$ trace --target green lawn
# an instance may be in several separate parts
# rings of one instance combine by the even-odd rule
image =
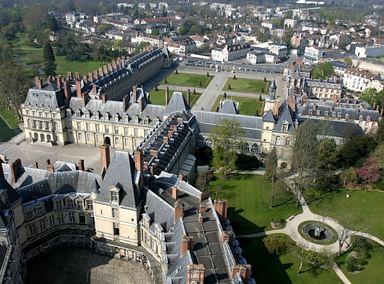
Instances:
[[[12,110],[10,110],[6,108],[0,108],[0,116],[6,123],[9,127],[9,128],[13,129],[18,127],[19,120]]]
[[[72,61],[66,60],[64,56],[56,56],[56,60],[57,68],[56,73],[58,74],[65,75],[69,72],[78,72],[81,74],[85,75],[95,70],[104,65],[104,62],[94,61],[90,60]],[[17,59],[20,63],[25,64],[28,69],[30,69],[36,75],[37,71],[43,67],[43,50],[40,48],[18,48],[14,50],[17,55]]]
[[[299,284],[326,284],[324,283],[335,284],[342,283],[332,270],[316,269],[311,269],[305,264],[303,265],[302,272],[298,274],[297,272],[300,265],[299,259],[294,255],[289,253],[279,256],[270,253],[265,247],[262,238],[256,238],[252,239],[241,239],[240,243],[243,250],[243,255],[252,266],[252,274],[257,283],[271,283],[286,284],[290,283]]]
[[[0,142],[5,142],[12,138],[14,136],[20,133],[21,132],[19,128],[10,129],[7,124],[6,124],[2,118],[0,118]]]
[[[270,83],[269,81],[265,82],[262,80],[247,79],[237,78],[238,79],[229,78],[226,83],[224,87],[224,90],[228,90],[233,91],[251,93],[258,93],[258,94],[262,93],[266,94],[268,92],[268,88]],[[232,88],[229,88],[229,84],[230,86]]]
[[[338,220],[342,224],[348,228],[356,230],[361,230],[372,234],[384,240],[384,227],[382,219],[384,215],[384,192],[365,192],[364,190],[358,191],[340,190],[328,193],[327,193],[322,196],[309,190],[306,194],[307,200],[312,211],[319,214],[332,217]],[[346,198],[347,193],[352,197]]]
[[[365,265],[363,270],[357,273],[352,273],[347,271],[345,264],[345,260],[348,254],[348,252],[339,257],[337,261],[340,267],[348,278],[353,284],[374,284],[383,282],[383,277],[382,270],[384,262],[384,248],[377,244],[373,242],[369,241],[373,245],[372,253],[371,257],[367,259],[368,263]]]
[[[261,115],[263,110],[263,102],[258,99],[249,98],[245,97],[235,97],[231,96],[226,98],[231,99],[239,103],[239,110],[240,114],[245,115]],[[217,111],[219,106],[220,100],[224,100],[224,96],[220,95],[216,100],[211,110],[212,111]]]
[[[271,229],[270,225],[271,219],[286,219],[292,215],[301,214],[301,209],[297,208],[294,196],[284,190],[275,190],[278,192],[275,196],[274,207],[270,209],[271,191],[271,184],[266,180],[264,176],[250,175],[237,175],[230,179],[218,178],[210,182],[209,187],[213,199],[215,199],[217,196],[228,200],[228,214],[235,231],[238,235],[258,232]]]
[[[150,98],[151,104],[160,105],[164,105],[165,103],[165,90],[157,90],[157,91],[153,89],[149,92],[150,94]],[[193,106],[201,95],[200,93],[193,94],[191,91],[191,98],[190,96],[191,102],[191,106]],[[187,94],[186,92],[182,92],[184,97],[187,103]],[[170,98],[172,97],[173,91],[170,90],[169,92],[170,94]]]
[[[177,74],[173,73],[166,78],[167,82],[167,84],[172,85],[177,85],[189,87],[204,88],[206,88],[211,80],[212,80],[213,76],[211,74],[208,78],[206,75],[195,74],[185,73],[179,73]],[[166,81],[162,81],[163,84]]]

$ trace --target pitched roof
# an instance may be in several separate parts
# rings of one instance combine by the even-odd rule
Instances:
[[[165,108],[165,113],[168,114],[175,112],[182,112],[187,110],[187,106],[182,93],[180,92],[173,92],[173,94],[168,104]]]
[[[119,190],[119,200],[120,206],[132,208],[137,208],[138,202],[138,190],[135,183],[136,172],[134,167],[134,163],[132,158],[129,153],[125,152],[117,151],[113,154],[111,161],[101,185],[100,193],[97,196],[97,201],[108,203],[110,202],[110,193],[109,189],[116,186]]]

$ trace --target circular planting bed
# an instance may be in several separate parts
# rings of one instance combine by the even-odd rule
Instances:
[[[314,243],[326,245],[336,242],[338,237],[336,231],[332,228],[324,223],[316,221],[307,221],[300,224],[298,229],[301,236],[307,240]]]

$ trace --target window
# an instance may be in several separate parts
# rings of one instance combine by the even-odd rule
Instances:
[[[119,213],[118,208],[112,208],[112,217],[114,218],[118,218],[119,217]]]
[[[115,202],[118,203],[119,201],[118,192],[116,191],[111,191],[111,202]]]
[[[115,222],[114,224],[113,222],[113,227],[114,235],[119,235],[119,223]]]
[[[290,144],[290,138],[286,138],[285,142],[285,146],[289,146]]]
[[[283,132],[287,132],[289,127],[289,123],[288,122],[284,122],[282,125],[282,130]]]
[[[86,201],[86,209],[89,210],[93,210],[93,204],[92,200],[88,199]]]
[[[309,111],[309,115],[312,115],[313,112],[311,108]]]
[[[281,140],[280,136],[277,136],[275,140],[275,145],[280,145],[281,141]]]
[[[325,111],[325,116],[328,116],[329,114],[329,112],[327,111]]]
[[[75,223],[75,217],[73,212],[69,212],[69,222],[71,223]]]
[[[57,200],[55,203],[56,210],[57,209],[61,209],[61,200]]]
[[[29,227],[30,234],[33,236],[33,235],[37,234],[37,230],[35,222],[33,225],[32,223]]]
[[[83,208],[83,202],[80,198],[79,200],[76,200],[76,208],[81,209]]]
[[[114,131],[115,129],[115,135],[119,135],[119,128],[117,127],[115,127]]]
[[[48,219],[49,223],[49,227],[53,227],[55,225],[54,220],[54,216],[52,215],[50,215]]]
[[[100,132],[99,124],[95,124],[95,130],[96,132]]]
[[[85,224],[85,218],[84,214],[79,214],[79,223],[81,224]]]
[[[45,221],[46,220],[42,219],[39,221],[40,227],[40,232],[46,231],[45,230]]]

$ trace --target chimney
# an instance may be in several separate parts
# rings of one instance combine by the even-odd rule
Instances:
[[[214,201],[214,206],[215,210],[220,218],[224,220],[225,219],[227,218],[227,200],[222,200],[218,199]]]
[[[62,88],[62,77],[60,74],[59,77],[58,75],[56,79],[57,83],[57,88],[60,89]]]
[[[222,240],[223,242],[228,241],[230,241],[232,237],[232,233],[229,231],[224,231],[222,235]]]
[[[248,283],[249,280],[251,276],[251,265],[247,264],[240,264],[232,267],[232,278],[233,280],[235,276],[238,275],[240,276],[244,283]]]
[[[172,189],[172,198],[175,200],[177,200],[177,191],[178,193],[177,187],[173,186]]]
[[[105,94],[102,94],[101,97],[102,103],[105,104],[107,100],[107,99]]]
[[[143,112],[145,108],[145,97],[143,96],[141,96],[140,101],[140,108],[141,112]]]
[[[191,248],[192,250],[192,237],[191,237],[184,235],[182,238],[180,248],[180,253],[183,257]]]
[[[124,111],[128,108],[129,102],[129,96],[127,95],[126,94],[123,98],[123,103]]]
[[[92,84],[92,92],[91,90],[92,94],[96,94],[97,92],[97,86],[94,82],[94,84]]]
[[[78,165],[78,169],[81,171],[85,171],[85,167],[84,160],[82,159],[80,159],[77,164]]]
[[[66,100],[69,101],[71,94],[71,89],[70,82],[68,80],[64,80],[63,86],[64,88],[64,95]]]
[[[141,150],[140,149],[136,149],[138,150],[135,150],[134,155],[134,159],[135,167],[136,171],[141,172],[143,169],[143,154]]]
[[[152,165],[150,167],[150,172],[152,176],[157,175],[158,171],[158,167],[157,163],[152,163]]]
[[[204,218],[201,212],[198,212],[198,221],[201,225],[204,221]]]
[[[133,85],[132,88],[132,103],[135,103],[137,100],[137,85]]]
[[[42,89],[43,84],[42,80],[38,77],[35,77],[35,87],[38,89]]]
[[[81,99],[82,95],[81,80],[77,79],[76,80],[76,95],[79,99],[80,97]]]
[[[183,206],[180,201],[177,200],[175,203],[175,207],[174,211],[175,210],[174,214],[175,222],[176,223],[178,219],[183,217],[184,215],[184,210]]]
[[[165,105],[168,105],[169,101],[169,87],[166,87],[165,94]]]
[[[100,150],[101,166],[102,170],[107,170],[109,166],[110,162],[110,152],[109,145],[103,144],[102,146],[101,144],[99,148]]]
[[[47,169],[48,173],[53,173],[55,171],[54,167],[55,166],[49,163],[47,166]]]
[[[10,170],[11,168],[12,179],[12,183],[16,183],[23,173],[21,160],[20,159],[16,159],[11,165]]]
[[[4,175],[3,166],[2,168],[2,163],[3,163],[1,159],[0,160],[0,180],[4,180],[5,179]]]
[[[34,168],[38,169],[39,168],[38,163],[36,160],[33,164],[34,166]]]
[[[76,80],[80,80],[80,73],[78,72],[75,73],[75,78]]]
[[[169,137],[168,136],[164,136],[163,138],[163,142],[164,144],[168,144],[169,140]]]
[[[194,284],[192,283],[200,284],[204,284],[205,272],[205,266],[202,264],[191,264],[187,266],[186,284]]]

